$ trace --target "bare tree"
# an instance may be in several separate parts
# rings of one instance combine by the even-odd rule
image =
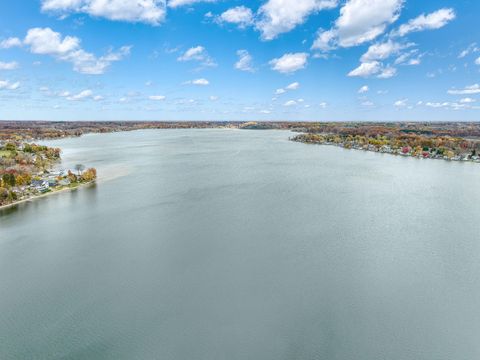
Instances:
[[[82,171],[86,168],[85,167],[83,164],[77,164],[75,165],[75,169],[77,172],[78,176],[80,176]]]

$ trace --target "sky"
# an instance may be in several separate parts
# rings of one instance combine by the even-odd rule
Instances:
[[[480,121],[480,0],[288,0],[237,1],[233,0],[5,0],[0,2],[0,120],[152,120],[401,121]]]

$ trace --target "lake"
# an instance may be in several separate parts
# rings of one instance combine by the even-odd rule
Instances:
[[[46,142],[62,148],[65,167],[80,163],[98,168],[98,184],[48,197],[0,211],[0,359],[46,359],[277,360],[281,359],[400,360],[471,360],[480,358],[480,164],[417,159],[291,142],[287,131],[209,130],[188,130],[152,130],[92,135]]]

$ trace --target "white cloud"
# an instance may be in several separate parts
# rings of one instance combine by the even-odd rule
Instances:
[[[300,87],[300,83],[298,82],[294,82],[292,83],[288,85],[287,85],[285,89],[288,90],[295,90],[299,88]]]
[[[472,84],[474,85],[467,86],[463,89],[454,89],[448,90],[448,94],[457,95],[464,95],[479,94],[480,92],[480,85],[478,84]]]
[[[172,8],[176,8],[177,7],[193,5],[193,4],[203,2],[207,2],[212,3],[210,2],[214,2],[217,0],[168,0],[168,6]]]
[[[209,100],[214,101],[216,101],[220,98],[217,96],[212,96],[214,95],[210,96],[209,95]]]
[[[478,57],[475,61],[476,66],[477,65],[480,65],[480,57]]]
[[[104,99],[103,96],[99,95],[97,95],[93,97],[94,102],[95,101],[99,101]]]
[[[420,58],[415,58],[417,59],[411,59],[405,64],[408,65],[412,66],[419,65],[421,62]]]
[[[307,63],[308,53],[286,53],[282,57],[273,59],[269,63],[272,69],[281,73],[292,73],[298,70],[305,68]]]
[[[10,62],[1,62],[0,60],[0,70],[13,70],[18,68],[19,67],[18,63],[14,61]]]
[[[338,2],[337,0],[269,0],[258,9],[258,15],[259,19],[256,24],[257,29],[261,32],[261,36],[263,40],[272,40],[282,33],[289,32],[297,26],[305,22],[307,18],[310,14],[315,13],[324,9],[330,9],[336,7]]]
[[[327,51],[335,49],[336,45],[336,42],[337,32],[335,29],[327,30],[327,31],[320,29],[318,32],[317,37],[313,44],[311,48],[315,50]]]
[[[61,33],[56,32],[49,28],[33,28],[27,31],[27,35],[24,40],[25,45],[30,45],[30,49],[32,53],[54,55],[60,56],[79,49],[80,45],[80,38],[70,36],[66,36],[62,39]]]
[[[480,51],[480,49],[478,46],[477,48],[477,43],[471,43],[468,47],[460,52],[460,54],[458,54],[458,58],[461,59],[470,54],[472,54],[476,53]]]
[[[183,84],[189,84],[203,86],[209,85],[209,81],[207,79],[203,78],[198,78],[200,79],[196,79],[189,81],[188,81]]]
[[[376,74],[380,72],[382,67],[380,62],[376,61],[372,61],[370,62],[366,62],[362,63],[355,69],[348,73],[348,76],[353,77],[368,77],[372,75]]]
[[[19,88],[20,86],[20,82],[11,83],[10,81],[6,80],[0,80],[0,90],[15,90]]]
[[[369,91],[369,87],[366,85],[362,86],[358,91],[358,93],[363,94],[363,93],[367,93]]]
[[[368,100],[366,100],[362,102],[361,105],[365,107],[373,107],[375,105],[372,101]]]
[[[382,43],[378,43],[370,45],[366,53],[362,54],[361,61],[366,62],[374,60],[384,60],[390,57],[391,55],[396,54],[400,51],[405,48],[414,45],[412,44],[403,44],[397,43],[390,40]]]
[[[67,15],[70,13],[84,13],[96,17],[102,17],[110,20],[121,21],[149,23],[147,24],[158,25],[164,20],[166,11],[166,0],[42,0],[42,10],[46,12],[51,12],[63,15]]]
[[[413,49],[413,50],[406,52],[403,53],[397,57],[395,61],[395,65],[416,65],[420,64],[420,59],[423,55],[419,55],[414,59],[411,57],[417,55],[418,51],[417,49]]]
[[[238,61],[234,64],[235,69],[242,70],[240,71],[254,72],[254,69],[252,63],[252,57],[247,50],[238,50],[237,52],[237,56],[239,57]]]
[[[407,106],[408,99],[403,99],[395,101],[394,106],[400,108],[400,107],[404,107]]]
[[[253,24],[253,14],[251,9],[244,6],[238,6],[227,10],[220,15],[217,20],[219,22],[237,24],[240,28],[244,28]]]
[[[287,101],[282,105],[288,107],[297,105],[297,102],[294,100],[290,100],[288,101]]]
[[[455,13],[453,9],[449,8],[443,8],[427,15],[423,14],[414,19],[412,19],[407,23],[400,26],[397,30],[393,32],[393,35],[404,36],[409,33],[414,32],[421,31],[425,30],[438,29],[444,26],[449,22],[455,18]]]
[[[86,74],[103,74],[112,62],[119,61],[129,54],[131,47],[127,46],[122,47],[116,52],[110,52],[103,56],[97,57],[93,54],[87,52],[80,47],[80,38],[69,36],[62,37],[60,33],[56,32],[49,28],[33,28],[28,31],[24,41],[25,44],[30,46],[30,51],[35,54],[50,55],[59,60],[72,63],[75,71]]]
[[[476,100],[472,98],[468,97],[464,98],[463,97],[460,101],[460,103],[471,103],[476,102]]]
[[[22,42],[19,38],[15,37],[11,37],[0,41],[0,48],[2,49],[6,49],[14,47],[20,47],[22,46]]]
[[[199,46],[189,48],[187,51],[177,58],[177,60],[182,62],[191,61],[196,61],[200,62],[203,66],[215,66],[217,65],[214,61],[209,55],[205,48],[205,47],[199,45]]]
[[[443,108],[451,110],[456,110],[475,109],[479,108],[466,103],[448,102],[427,102],[426,101],[425,106],[433,108]]]
[[[329,105],[325,102],[320,102],[319,104],[320,108],[324,109]]]
[[[163,95],[153,95],[149,96],[150,101],[151,100],[158,101],[162,101],[166,99],[167,98]]]
[[[361,63],[358,67],[348,73],[348,77],[370,77],[375,75],[377,78],[384,79],[390,78],[396,75],[396,69],[392,67],[388,66],[389,67],[385,67],[378,61],[372,61],[366,62]]]
[[[480,51],[480,48],[478,48],[476,43],[471,43],[467,48],[460,52],[460,53],[458,56],[458,58],[463,58],[470,54],[471,53],[475,53],[479,51]]]
[[[349,0],[340,11],[340,17],[336,22],[336,26],[338,30],[339,44],[345,47],[357,45],[374,39],[385,31],[386,26],[396,21],[399,16],[404,0]]]
[[[391,67],[385,67],[387,68],[383,68],[381,72],[377,77],[381,79],[387,79],[392,77],[396,75],[397,71],[395,68]]]
[[[286,91],[285,89],[281,88],[277,89],[276,88],[275,94],[278,95],[284,94]]]
[[[398,19],[404,0],[348,0],[340,10],[340,15],[333,28],[327,31],[321,31],[318,35],[312,47],[312,48],[327,51],[339,46],[344,47],[349,47],[358,45],[374,39],[383,33],[388,25],[394,22]]]
[[[67,97],[66,96],[67,100],[73,101],[82,100],[93,97],[93,93],[92,90],[88,89],[86,90],[84,90],[74,95],[72,95]]]

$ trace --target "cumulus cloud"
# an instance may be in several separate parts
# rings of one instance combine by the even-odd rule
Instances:
[[[292,73],[298,70],[305,68],[307,63],[308,53],[287,53],[280,57],[281,58],[276,58],[270,61],[269,63],[272,69],[281,73]]]
[[[358,91],[359,94],[367,93],[369,91],[369,87],[366,85],[365,85],[361,87]]]
[[[370,62],[366,62],[362,63],[356,68],[348,73],[348,76],[353,77],[367,77],[376,74],[380,72],[382,67],[380,62],[376,61],[372,61]]]
[[[366,62],[374,60],[384,60],[395,54],[400,53],[398,52],[407,47],[414,45],[412,44],[402,44],[389,40],[385,42],[373,44],[368,48],[367,52],[363,54],[360,60],[363,62]]]
[[[10,81],[6,80],[0,80],[0,90],[15,90],[19,88],[20,86],[20,82],[16,82],[12,83]]]
[[[409,33],[414,32],[421,31],[425,30],[438,29],[444,26],[449,22],[455,18],[455,13],[453,9],[449,8],[443,8],[436,11],[426,15],[424,13],[416,18],[412,19],[407,23],[400,26],[397,30],[393,32],[393,35],[404,36]]]
[[[458,102],[463,103],[471,103],[476,102],[476,100],[472,98],[468,97],[460,99],[460,101]]]
[[[385,60],[404,49],[415,45],[411,43],[407,44],[402,44],[390,40],[380,43],[376,43],[369,46],[368,50],[360,57],[361,64],[347,75],[352,76],[369,77],[375,75],[379,78],[383,78],[384,79],[392,77],[396,74],[396,69],[390,66],[385,66],[381,61]],[[403,54],[394,62],[397,64],[407,62],[410,56],[416,52],[416,49],[412,52]],[[414,60],[410,58],[409,64],[414,66]]]
[[[396,75],[396,69],[392,67],[385,67],[378,61],[372,61],[366,62],[361,63],[358,67],[348,73],[348,77],[370,77],[375,75],[377,78],[384,79],[390,78]]]
[[[14,70],[18,68],[19,67],[18,63],[14,61],[10,62],[1,62],[0,60],[0,70]]]
[[[466,88],[460,89],[454,89],[448,90],[448,93],[454,95],[464,95],[479,94],[480,92],[480,85],[478,84],[474,84],[472,85],[464,87]]]
[[[336,7],[339,2],[336,0],[269,0],[261,6],[258,12],[259,19],[256,24],[257,29],[261,32],[261,36],[263,40],[270,40],[274,39],[283,33],[290,31],[300,24],[304,23],[309,15],[325,9],[330,9]]]
[[[253,24],[254,17],[251,9],[244,6],[238,6],[227,10],[220,15],[217,19],[218,22],[223,23],[229,23],[238,25],[240,28],[244,28]]]
[[[237,50],[237,56],[239,57],[238,61],[234,64],[235,69],[242,70],[240,71],[254,72],[254,69],[252,63],[253,59],[252,57],[247,50]]]
[[[327,30],[320,29],[318,32],[317,37],[313,44],[311,48],[315,50],[328,51],[335,49],[337,45],[336,42],[337,36],[337,32],[335,29]]]
[[[168,6],[172,8],[174,8],[184,6],[188,6],[192,5],[196,3],[205,2],[214,2],[217,0],[168,0]]]
[[[166,99],[167,98],[163,95],[153,95],[149,96],[150,101],[151,100],[158,101],[162,101]]]
[[[382,68],[382,69],[380,73],[377,77],[381,79],[387,79],[393,77],[397,74],[397,70],[394,68],[389,66]]]
[[[37,54],[44,54],[61,56],[72,51],[78,50],[80,46],[80,38],[70,36],[66,36],[62,39],[61,33],[56,32],[49,28],[33,28],[27,31],[27,35],[24,40],[25,44],[30,46],[31,52]]]
[[[286,90],[282,88],[278,88],[280,89],[276,89],[275,93],[276,95],[280,95],[286,93]]]
[[[114,52],[112,51],[103,56],[99,57],[82,49],[80,45],[80,38],[69,36],[62,37],[60,33],[56,32],[49,28],[31,28],[27,33],[23,43],[30,47],[30,51],[35,54],[48,55],[52,56],[59,60],[72,63],[75,71],[86,74],[95,74],[93,75],[103,74],[112,62],[119,61],[129,54],[131,47],[125,46]]]
[[[6,49],[14,47],[20,47],[22,46],[22,42],[19,38],[15,37],[11,37],[0,41],[0,48],[2,49]]]
[[[199,46],[189,48],[187,51],[177,58],[177,60],[182,62],[191,61],[195,61],[199,62],[204,66],[216,66],[216,64],[214,60],[210,57],[205,47],[199,45]]]
[[[166,11],[166,0],[74,0],[42,0],[42,10],[46,12],[50,12],[63,15],[73,13],[84,13],[96,17],[100,17],[116,21],[139,22],[155,25],[159,24],[164,20]]]
[[[312,47],[313,49],[317,49],[325,51],[330,50],[338,46],[345,47],[355,46],[373,40],[386,31],[387,26],[398,19],[404,0],[348,0],[340,10],[340,15],[333,28],[327,31],[320,31]]]

